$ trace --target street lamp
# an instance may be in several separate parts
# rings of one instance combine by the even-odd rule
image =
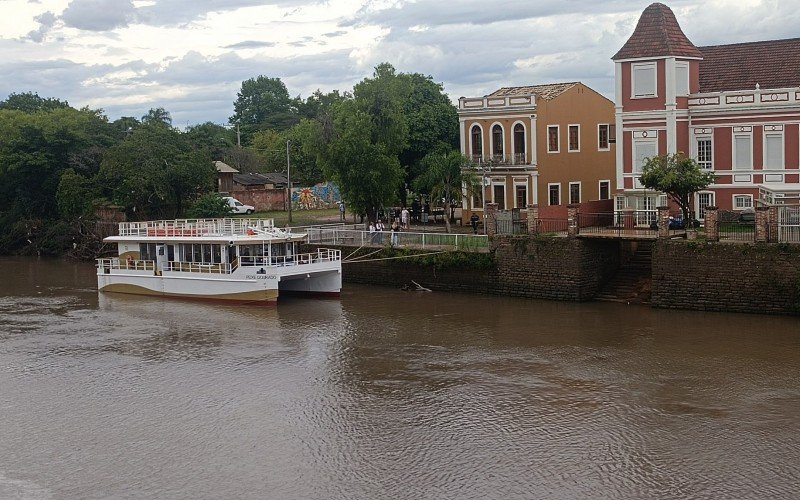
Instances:
[[[287,140],[286,145],[287,171],[287,191],[288,223],[291,224],[292,222],[292,194],[291,189],[290,166],[290,140]]]

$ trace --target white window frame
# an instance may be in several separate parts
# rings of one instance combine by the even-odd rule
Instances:
[[[548,153],[560,153],[560,125],[548,125],[546,129],[546,137],[547,149]],[[550,129],[555,127],[557,134],[557,139],[556,143],[557,149],[555,150],[550,150],[550,139],[549,141],[550,133]]]
[[[567,144],[568,148],[568,152],[580,152],[581,146],[581,137],[580,124],[568,124]],[[577,127],[577,149],[572,149],[570,142],[570,135],[572,127]]]
[[[548,205],[549,206],[560,206],[562,203],[562,196],[561,183],[548,183],[547,195]],[[556,205],[552,205],[551,200],[552,202],[550,195],[552,185],[553,186],[557,186],[558,188],[558,204]]]
[[[658,71],[656,62],[648,62],[644,63],[631,63],[631,98],[635,99],[642,98],[651,98],[658,97]],[[648,68],[652,68],[653,76],[653,89],[652,93],[648,93],[636,94],[636,73],[637,69],[646,69]]]
[[[528,201],[530,192],[530,188],[529,183],[527,178],[523,179],[519,178],[513,178],[513,188],[514,208],[526,208]],[[525,187],[526,192],[526,196],[525,205],[521,207],[517,205],[517,188],[520,186]]]
[[[492,178],[490,184],[490,189],[491,199],[493,204],[499,204],[495,198],[495,186],[502,186],[503,190],[503,209],[507,208],[506,207],[507,191],[507,183],[505,178]]]
[[[610,124],[597,124],[597,141],[598,151],[610,151],[611,139],[610,130],[612,125]],[[600,140],[600,131],[602,127],[606,127],[607,141],[607,145],[605,148],[601,147]]]
[[[699,220],[704,220],[704,213],[701,218],[700,195],[711,195],[711,202],[706,206],[714,206],[716,203],[716,193],[713,191],[700,191],[695,193],[694,202],[695,213],[695,217]]]
[[[695,135],[693,144],[694,148],[694,157],[703,170],[712,171],[714,170],[714,141],[713,134],[703,134],[699,135]],[[710,166],[707,168],[702,165],[704,164],[700,162],[699,154],[700,150],[699,145],[699,141],[704,141],[706,140],[710,141],[711,157]]]
[[[582,190],[581,181],[575,182],[568,182],[568,194],[569,204],[580,204],[582,201]],[[573,203],[572,196],[572,187],[578,185],[578,201]]]
[[[494,151],[495,147],[494,138],[494,130],[496,126],[500,126],[501,136],[501,142],[502,150],[500,154],[501,158],[505,159],[506,157],[505,136],[506,138],[505,128],[501,122],[495,122],[490,125],[489,131],[489,145],[490,153],[489,158],[493,159],[496,153]]]
[[[622,195],[617,195],[614,199],[615,206],[615,210],[618,211],[622,210],[628,207],[628,199],[626,196]]]
[[[733,210],[743,210],[749,208],[754,208],[754,198],[752,194],[732,194],[732,206]],[[749,199],[749,204],[745,206],[740,206],[742,207],[737,206],[737,199]]]
[[[472,131],[477,127],[480,131],[480,135],[481,151],[480,156],[482,160],[485,158],[484,153],[484,131],[482,126],[478,123],[474,123],[469,127],[468,142],[469,146],[470,158],[472,158],[478,154],[473,151]]]
[[[690,66],[688,61],[675,61],[675,93],[676,97],[686,97],[691,93],[690,88]],[[678,82],[682,80],[679,76],[678,68],[686,68],[685,83],[686,92],[681,92]]]
[[[523,130],[523,147],[525,159],[525,164],[530,163],[530,155],[528,151],[528,129],[523,121],[517,120],[511,126],[510,136],[511,142],[511,156],[516,162],[516,146],[517,146],[515,130],[517,125],[521,125]]]
[[[608,178],[603,180],[599,180],[598,183],[598,199],[601,200],[608,199],[612,199],[613,197],[611,190],[611,182]],[[608,198],[602,198],[602,184],[607,182],[608,186]]]
[[[637,176],[642,173],[643,163],[637,170],[637,157],[638,159],[637,150],[641,144],[655,144],[655,155],[658,156],[658,137],[654,138],[637,138],[633,140],[632,149],[632,173]]]
[[[753,136],[752,132],[734,132],[732,138],[732,163],[731,168],[733,172],[738,172],[752,171],[754,168],[753,163]],[[750,147],[749,150],[749,166],[745,167],[737,167],[738,161],[736,150],[736,141],[737,137],[748,138]]]
[[[764,170],[785,169],[785,137],[782,125],[779,130],[767,130],[770,126],[763,126],[762,151],[762,167]],[[781,144],[780,151],[780,166],[767,165],[767,136],[779,136]]]

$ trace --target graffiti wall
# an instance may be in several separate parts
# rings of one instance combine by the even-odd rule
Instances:
[[[318,209],[333,208],[337,206],[341,200],[339,188],[335,184],[328,182],[323,182],[310,187],[292,188],[292,193],[291,197],[293,210],[313,210]]]

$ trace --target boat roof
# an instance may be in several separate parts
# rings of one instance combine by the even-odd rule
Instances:
[[[286,230],[275,227],[272,219],[254,219],[226,218],[224,219],[183,219],[135,222],[124,222],[119,224],[119,235],[105,238],[105,242],[188,242],[242,244],[254,244],[288,242],[304,240],[307,236],[306,232],[294,233],[288,227]]]

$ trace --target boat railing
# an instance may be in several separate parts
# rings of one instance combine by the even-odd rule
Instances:
[[[262,266],[279,267],[305,265],[323,262],[332,262],[341,260],[341,251],[336,249],[318,249],[316,252],[283,256],[256,255],[254,256],[240,256],[238,264],[244,267],[251,266]]]
[[[182,219],[136,222],[125,222],[119,223],[119,236],[152,236],[175,237],[214,236],[227,236],[247,234],[258,234],[283,232],[275,227],[272,219],[225,218],[226,219]]]
[[[111,270],[123,270],[146,271],[155,271],[155,262],[151,260],[123,259],[115,258],[104,258],[102,259],[97,259],[97,266],[107,272]]]
[[[204,263],[175,261],[169,261],[166,270],[168,271],[185,272],[196,273],[219,274],[230,274],[232,270],[231,264],[217,263]]]

